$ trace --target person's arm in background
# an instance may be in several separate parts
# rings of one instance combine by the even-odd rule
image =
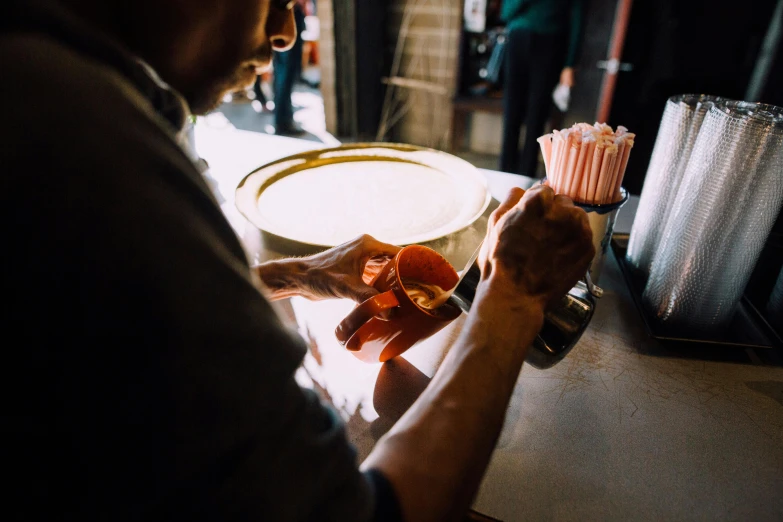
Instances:
[[[482,270],[482,280],[463,332],[428,387],[402,419],[381,439],[363,465],[364,469],[379,469],[393,485],[406,521],[459,520],[475,495],[501,429],[507,406],[529,346],[541,328],[546,307],[564,295],[585,271],[594,252],[586,214],[562,196],[555,196],[550,188],[541,186],[526,192],[516,189],[492,215],[480,263]]]
[[[584,12],[584,0],[572,0],[570,12],[569,25],[569,35],[566,59],[560,78],[560,84],[568,86],[571,89],[574,85],[574,68],[577,58],[582,36]]]
[[[500,13],[501,20],[506,23],[508,23],[518,15],[522,8],[525,3],[523,0],[503,0],[501,4]]]

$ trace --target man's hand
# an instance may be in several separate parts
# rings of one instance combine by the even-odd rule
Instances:
[[[571,67],[566,67],[562,69],[559,83],[568,87],[571,88],[574,86],[574,69]]]
[[[459,337],[449,351],[430,385],[399,421],[377,444],[362,467],[380,470],[394,486],[406,519],[433,521],[462,519],[478,488],[503,424],[505,413],[528,348],[540,330],[546,306],[563,296],[584,273],[593,254],[591,235],[586,214],[565,197],[555,196],[550,187],[540,186],[526,192],[514,189],[507,200],[492,214],[480,259],[482,278],[477,294]]]
[[[301,296],[311,300],[317,300],[333,298],[346,298],[361,302],[379,293],[368,284],[389,260],[399,251],[400,247],[380,242],[368,235],[363,235],[353,240],[315,255],[298,259],[290,259],[265,263],[256,267],[263,282],[271,291],[273,300],[293,296]]]
[[[591,231],[586,213],[575,206],[568,197],[555,195],[551,187],[539,185],[526,192],[521,189],[513,189],[507,199],[490,216],[487,234],[479,259],[482,270],[482,285],[493,294],[493,299],[500,299],[509,303],[522,302],[527,305],[533,303],[542,310],[559,300],[584,274],[594,254]]]

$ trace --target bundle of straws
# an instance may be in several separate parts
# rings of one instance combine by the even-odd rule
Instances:
[[[566,130],[555,130],[550,134],[537,138],[542,150],[547,176],[547,183],[556,193],[566,195],[576,202],[591,205],[602,205],[616,202],[621,199],[620,189],[635,136],[624,127],[618,126],[616,131],[604,123],[592,125],[585,123],[579,123]]]

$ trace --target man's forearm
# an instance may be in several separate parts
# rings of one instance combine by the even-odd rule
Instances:
[[[299,295],[300,291],[299,285],[303,274],[307,273],[307,267],[305,263],[294,259],[284,259],[280,260],[270,261],[254,266],[253,268],[259,276],[262,282],[268,291],[268,297],[272,300],[278,300]]]
[[[380,469],[394,485],[407,520],[446,520],[461,517],[474,496],[502,426],[506,409],[529,345],[539,331],[543,320],[542,307],[533,300],[513,311],[496,303],[509,303],[506,299],[493,299],[493,293],[507,291],[490,285],[480,290],[460,338],[452,348],[430,385],[406,414],[376,446],[362,467]]]

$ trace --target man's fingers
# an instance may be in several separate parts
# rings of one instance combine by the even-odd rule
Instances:
[[[358,303],[361,303],[379,294],[378,290],[366,284],[358,284],[350,285],[350,284],[345,287],[345,293],[344,297],[351,299]]]
[[[362,274],[362,278],[363,282],[369,284],[393,258],[390,256],[383,255],[361,260]]]
[[[356,252],[359,254],[358,261],[358,268],[361,276],[362,273],[366,276],[368,272],[375,274],[391,259],[401,250],[401,247],[381,242],[366,234],[356,239],[359,243],[359,247]]]
[[[502,214],[506,212],[515,206],[522,198],[526,192],[525,190],[517,187],[513,187],[510,191],[506,198],[495,211]]]
[[[548,185],[543,183],[538,183],[530,187],[526,192],[526,193],[533,194],[535,194],[542,191],[548,191],[546,190],[552,191],[552,187]]]
[[[580,224],[586,237],[592,237],[592,230],[590,224],[588,215],[583,209],[578,207],[574,205],[563,207],[563,211],[567,212],[571,219]]]
[[[370,258],[376,257],[382,255],[392,257],[398,253],[401,249],[401,247],[382,242],[367,234],[360,236],[365,254]]]
[[[573,200],[567,196],[559,194],[554,196],[554,203],[560,205],[568,207],[573,207],[574,205]]]
[[[367,257],[364,261],[364,265],[365,269],[379,268],[379,269],[386,265],[394,257],[387,255],[381,255],[377,256]]]
[[[490,222],[493,224],[497,222],[500,218],[520,201],[526,192],[525,190],[514,186],[511,190],[505,200],[500,204],[498,208],[493,211],[490,217]]]
[[[359,258],[359,270],[365,272],[379,272],[386,264],[392,260],[394,256],[390,255],[374,255],[369,252],[367,252]]]
[[[526,191],[525,195],[517,204],[517,208],[527,208],[536,214],[541,215],[551,206],[556,195],[550,186],[539,184]]]

